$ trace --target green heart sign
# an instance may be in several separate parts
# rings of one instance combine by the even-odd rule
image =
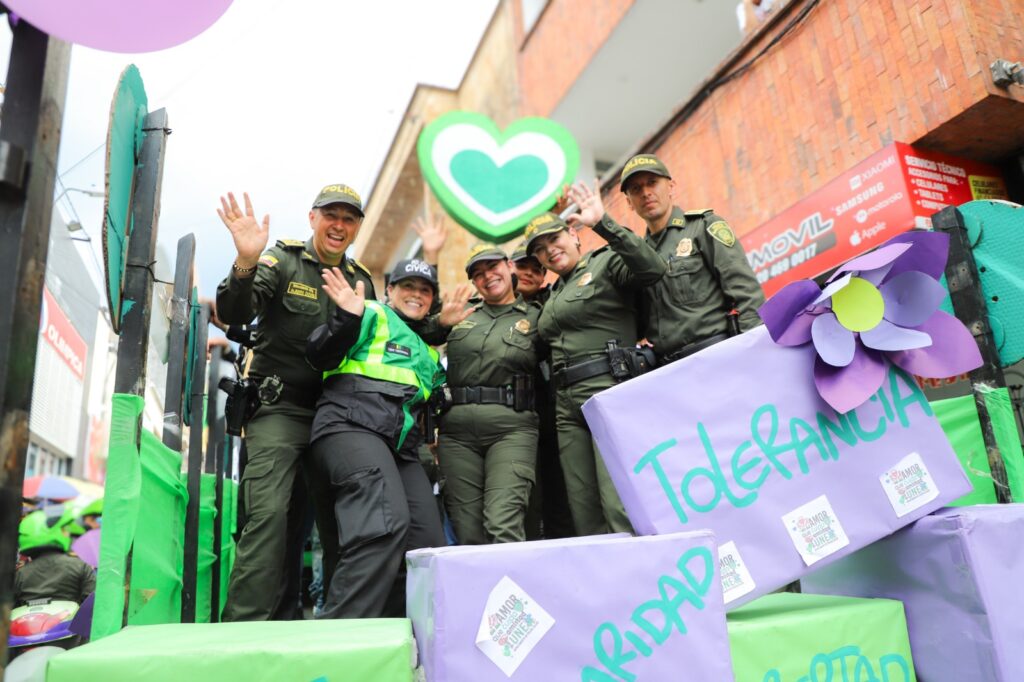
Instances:
[[[422,173],[440,203],[451,217],[480,239],[495,243],[505,242],[522,234],[529,219],[553,205],[562,186],[573,181],[579,168],[579,150],[571,134],[562,126],[548,119],[534,117],[519,119],[502,132],[492,120],[481,114],[458,111],[444,115],[425,127],[418,140],[417,151]]]

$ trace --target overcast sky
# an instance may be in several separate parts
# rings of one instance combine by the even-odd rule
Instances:
[[[136,55],[108,53],[74,46],[58,169],[64,187],[103,190],[105,140],[111,99],[121,70],[131,62],[139,68],[146,87],[150,111],[166,108],[171,129],[165,160],[159,242],[173,260],[178,238],[191,231],[196,235],[201,293],[211,295],[231,264],[234,251],[229,234],[215,214],[219,195],[230,190],[251,193],[257,212],[271,215],[271,238],[308,238],[308,208],[321,185],[338,182],[350,184],[366,197],[417,82],[456,88],[498,0],[377,0],[357,3],[343,0],[236,0],[215,26],[183,45],[159,52]],[[78,218],[99,247],[103,201],[73,191],[59,202],[66,217]],[[6,63],[11,35],[6,31],[1,49]]]

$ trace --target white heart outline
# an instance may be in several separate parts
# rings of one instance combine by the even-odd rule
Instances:
[[[561,146],[549,136],[531,131],[518,132],[500,145],[488,132],[477,125],[466,123],[459,123],[450,126],[439,132],[433,142],[431,153],[431,161],[438,176],[445,185],[460,202],[479,217],[492,225],[500,225],[525,213],[558,188],[567,168],[567,159]],[[476,150],[488,156],[499,168],[512,159],[528,154],[540,158],[548,168],[549,176],[541,190],[519,204],[496,214],[475,200],[452,176],[450,166],[455,154],[469,149]]]

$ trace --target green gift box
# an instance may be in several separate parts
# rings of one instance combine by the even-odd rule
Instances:
[[[990,466],[973,394],[959,397],[930,402],[935,415],[951,443],[974,488],[972,492],[951,503],[950,506],[963,506],[983,504],[993,504],[997,502]],[[1005,466],[1012,500],[1016,502],[1024,502],[1024,458],[1012,404],[1007,389],[1001,388],[985,394],[985,404],[992,422],[994,436]]]
[[[735,682],[916,682],[903,606],[899,601],[880,599],[862,599],[802,594],[779,593],[767,595],[727,614],[728,627]]]
[[[55,657],[48,663],[47,682],[156,682],[256,680],[294,680],[298,682],[413,682],[415,651],[410,621],[403,619],[367,619],[363,620],[336,620],[131,626],[117,633]]]

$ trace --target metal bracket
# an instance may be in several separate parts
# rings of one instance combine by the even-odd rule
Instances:
[[[1012,62],[1002,59],[998,59],[990,64],[990,70],[995,86],[1002,88],[1006,88],[1015,83],[1018,85],[1024,85],[1024,68],[1020,62]]]

